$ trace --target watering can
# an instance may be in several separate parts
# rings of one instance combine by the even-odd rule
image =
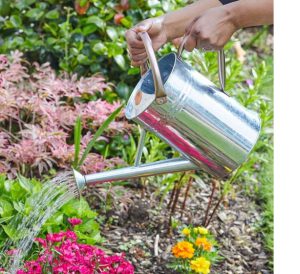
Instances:
[[[181,56],[187,37],[184,37],[177,54],[171,53],[163,57],[157,62],[150,37],[145,31],[139,35],[144,43],[150,66],[142,76],[131,95],[125,109],[125,117],[139,124],[142,128],[134,166],[128,167],[87,175],[83,175],[74,170],[74,174],[79,190],[87,185],[156,175],[160,174],[196,170],[200,169],[219,179],[225,179],[246,160],[258,138],[260,130],[260,119],[257,113],[247,109],[225,93],[225,58],[223,49],[218,52],[218,61],[220,89],[204,76],[182,60]],[[146,164],[140,164],[146,131],[152,132],[182,154],[181,158],[169,159]]]

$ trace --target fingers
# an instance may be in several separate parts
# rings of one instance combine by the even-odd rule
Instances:
[[[129,54],[131,57],[131,60],[136,63],[139,62],[145,62],[147,60],[147,56],[146,52],[144,52],[140,54],[135,54],[131,56],[131,53]]]
[[[144,32],[149,31],[152,25],[152,20],[146,20],[129,30],[125,34],[128,46],[128,52],[132,62],[130,63],[134,66],[138,66],[145,62],[147,58],[147,57],[144,45],[139,35],[139,32]]]

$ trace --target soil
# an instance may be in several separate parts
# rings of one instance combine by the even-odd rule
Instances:
[[[160,198],[154,194],[155,189],[149,186],[142,190],[134,187],[123,189],[127,199],[121,198],[111,210],[104,213],[99,206],[103,201],[98,189],[88,189],[86,196],[92,207],[97,210],[101,216],[105,215],[101,233],[107,239],[103,246],[109,252],[124,252],[128,260],[134,264],[136,274],[165,274],[178,273],[169,269],[166,265],[172,260],[171,248],[179,238],[182,226],[192,224],[196,226],[203,224],[205,213],[211,192],[211,185],[200,180],[196,180],[192,184],[186,203],[185,210],[181,209],[184,198],[185,189],[181,191],[176,210],[173,216],[172,228],[169,232],[169,221],[170,211],[167,207],[171,193],[160,204]],[[272,273],[268,266],[268,261],[271,257],[264,249],[262,236],[256,229],[261,219],[257,204],[236,185],[234,189],[235,196],[225,200],[221,204],[208,227],[215,236],[220,245],[219,248],[222,259],[218,264],[212,267],[211,273],[234,274],[263,274]],[[158,236],[158,257],[154,253],[154,242]],[[218,191],[216,191],[211,208],[211,212],[218,199]],[[95,199],[94,192],[98,192],[99,200]]]

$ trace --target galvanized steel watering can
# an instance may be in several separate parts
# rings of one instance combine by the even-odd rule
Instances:
[[[218,178],[224,179],[244,162],[257,140],[260,132],[260,120],[258,114],[245,108],[224,92],[225,80],[225,59],[223,50],[218,52],[220,89],[205,77],[180,59],[186,37],[179,48],[178,54],[171,53],[163,57],[157,62],[150,38],[146,32],[140,34],[145,46],[151,68],[142,76],[130,97],[125,110],[126,117],[138,123],[142,128],[134,166],[82,176],[79,172],[73,171],[79,190],[87,184],[94,184],[140,177],[151,176],[159,174],[201,169]],[[182,158],[172,159],[140,165],[140,161],[145,137],[145,130],[152,132],[182,154]]]

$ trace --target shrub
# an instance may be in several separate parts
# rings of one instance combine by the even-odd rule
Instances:
[[[130,90],[128,86],[134,79],[132,74],[138,73],[138,69],[130,69],[130,63],[126,53],[125,31],[133,25],[146,18],[157,16],[181,6],[185,5],[187,1],[170,0],[164,1],[151,1],[129,0],[114,1],[92,0],[70,0],[66,1],[56,0],[46,0],[42,2],[37,2],[32,0],[22,1],[14,1],[2,0],[4,8],[0,14],[0,32],[2,39],[0,43],[0,52],[7,52],[17,49],[26,53],[26,58],[31,61],[37,61],[41,63],[50,62],[53,68],[82,75],[88,75],[99,72],[118,84],[117,89],[120,95],[126,97]]]
[[[18,173],[25,175],[38,176],[54,168],[64,169],[69,168],[74,158],[73,126],[77,117],[81,116],[83,127],[83,136],[81,140],[81,146],[83,150],[92,138],[95,131],[120,104],[119,102],[109,103],[103,99],[105,91],[109,86],[100,75],[77,79],[76,75],[70,76],[65,75],[57,76],[47,63],[40,66],[36,63],[26,67],[22,61],[22,53],[14,52],[11,56],[0,55],[0,172],[7,172],[10,177],[14,176]],[[83,172],[94,172],[122,162],[119,158],[104,159],[100,154],[90,153],[82,167]],[[119,121],[112,122],[109,127],[111,133],[121,132],[129,128],[129,124],[120,117]]]

